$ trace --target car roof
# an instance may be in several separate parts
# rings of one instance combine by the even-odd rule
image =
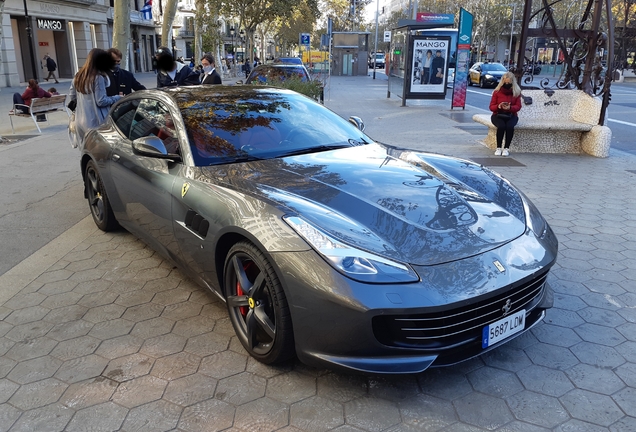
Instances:
[[[284,63],[291,64],[301,65],[303,64],[301,59],[297,57],[280,57],[273,60],[274,64],[286,64]]]

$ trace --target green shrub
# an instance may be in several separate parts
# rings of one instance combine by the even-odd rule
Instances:
[[[323,97],[323,85],[319,80],[302,81],[300,77],[294,77],[289,77],[283,80],[277,79],[269,79],[266,85],[289,89],[305,95],[321,102]]]

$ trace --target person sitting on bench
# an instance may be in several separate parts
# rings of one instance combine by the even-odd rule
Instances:
[[[28,108],[31,104],[31,100],[35,98],[50,98],[51,94],[40,87],[35,79],[29,79],[28,86],[24,93],[22,94],[16,92],[13,96],[13,105],[20,104],[26,105],[26,107],[21,107],[17,108],[24,114],[29,114],[29,108]],[[46,117],[45,114],[37,114],[37,121],[46,121]]]

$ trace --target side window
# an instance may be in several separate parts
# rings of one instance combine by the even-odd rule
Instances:
[[[162,102],[152,99],[140,99],[139,105],[132,121],[130,139],[134,140],[138,138],[149,136],[157,136],[163,141],[168,153],[179,153],[179,144],[178,137],[172,117],[168,109]]]
[[[119,130],[125,137],[130,139],[131,128],[137,107],[139,104],[139,99],[134,99],[127,102],[121,104],[116,107],[112,112],[111,116],[115,124]]]

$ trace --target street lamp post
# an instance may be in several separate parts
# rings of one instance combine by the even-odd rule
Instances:
[[[373,55],[373,79],[376,79],[377,56],[377,54],[378,34],[379,8],[379,0],[377,0],[376,5],[376,10],[375,31],[375,36],[374,49],[375,51]],[[386,62],[386,58],[385,56],[385,60]]]
[[[513,4],[513,9],[511,21],[511,25],[510,40],[509,44],[508,63],[508,67],[510,70],[510,64],[512,57],[513,59],[512,50],[512,44],[514,25],[514,20],[516,8],[516,4],[517,3]]]
[[[235,57],[236,53],[234,45],[234,40],[235,30],[233,26],[231,28],[230,26],[230,30],[232,45],[232,63],[233,67],[235,63]],[[233,68],[232,67],[234,73],[234,66]]]
[[[33,44],[33,40],[31,24],[31,19],[28,14],[27,4],[26,0],[23,0],[24,5],[26,26],[27,38],[29,46],[30,57],[32,66],[33,79],[38,80],[37,69],[35,63],[35,58]]]
[[[243,63],[246,59],[246,51],[245,46],[246,48],[245,41],[245,33],[243,29],[242,28],[239,32],[241,43],[241,48],[243,48]]]

